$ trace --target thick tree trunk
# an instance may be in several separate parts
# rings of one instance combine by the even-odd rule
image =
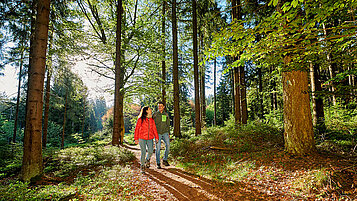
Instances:
[[[61,147],[63,150],[64,146],[65,131],[66,119],[67,108],[68,100],[68,88],[66,92],[65,103],[64,111],[63,120],[63,129],[61,143]]]
[[[119,145],[122,133],[123,121],[123,106],[124,96],[122,91],[121,91],[123,83],[123,75],[124,77],[121,67],[121,22],[123,9],[122,8],[122,0],[118,0],[117,7],[117,18],[116,39],[116,43],[115,76],[115,82],[114,103],[113,128],[112,145],[115,146]]]
[[[177,28],[176,9],[176,0],[172,0],[172,25],[173,45],[173,72],[174,102],[174,136],[181,138],[180,125],[180,121],[179,92],[179,88],[178,67],[178,49],[177,45],[178,41],[177,32]]]
[[[166,106],[166,67],[165,63],[166,55],[165,50],[166,46],[165,37],[165,20],[166,0],[163,0],[162,15],[162,58],[163,56],[162,65],[162,101]]]
[[[215,57],[214,62],[214,87],[213,85],[214,89],[214,114],[213,125],[215,125],[216,127],[217,123],[217,115],[216,111],[217,107],[216,100],[216,69],[217,61]]]
[[[233,77],[234,83],[233,87],[234,95],[234,111],[235,121],[237,125],[241,125],[242,124],[242,120],[241,101],[240,79],[240,76],[239,67],[234,67],[233,72]],[[232,14],[233,20],[237,19],[237,20],[241,19],[241,11],[240,0],[232,0]],[[234,58],[234,60],[237,60],[239,58]]]
[[[318,66],[311,63],[310,64],[310,73],[312,97],[313,117],[313,125],[321,132],[326,129],[325,128],[324,113],[323,99],[320,94],[318,93],[322,91],[321,84],[321,83],[319,79],[319,73]]]
[[[24,50],[22,50],[20,62],[19,77],[18,86],[17,97],[16,106],[15,119],[14,124],[13,139],[13,143],[16,143],[17,127],[18,118],[19,108],[20,97],[21,87],[22,72],[23,64],[24,54]]]
[[[310,100],[308,92],[308,76],[307,72],[299,71],[293,71],[289,72],[282,72],[283,80],[283,91],[284,113],[284,131],[285,149],[288,153],[298,155],[302,155],[310,153],[316,150],[315,145],[310,106]],[[284,63],[287,64],[290,62],[290,57],[286,56],[284,59]]]
[[[31,61],[29,70],[28,89],[28,96],[26,108],[26,123],[24,137],[24,146],[21,176],[22,180],[29,181],[33,178],[41,175],[43,170],[42,147],[41,134],[42,126],[43,92],[46,58],[46,54],[48,34],[50,0],[43,0],[42,1],[38,1],[36,18],[34,40],[33,47],[30,55]]]
[[[196,136],[201,134],[201,124],[200,113],[201,115],[200,107],[199,80],[198,53],[197,34],[197,11],[196,9],[197,5],[196,0],[192,0],[193,14],[193,46],[194,66],[194,78],[195,98],[195,124]]]

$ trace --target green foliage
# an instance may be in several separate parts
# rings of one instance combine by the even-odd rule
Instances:
[[[126,143],[131,145],[135,145],[134,136],[134,134],[130,133],[125,133],[124,138],[124,142],[126,142]]]
[[[134,156],[131,152],[126,149],[112,146],[92,146],[88,147],[73,147],[62,150],[57,153],[54,157],[57,161],[52,165],[45,167],[52,170],[54,165],[58,170],[55,175],[67,175],[76,170],[86,167],[102,165],[113,165],[119,163],[124,163],[133,160]]]
[[[8,183],[5,184],[7,185],[0,185],[0,199],[3,200],[37,200],[36,196],[35,196],[38,189],[36,188],[29,188],[29,183],[25,183],[18,181],[12,180]]]
[[[0,160],[0,178],[3,178],[13,176],[19,173],[22,163],[22,157],[23,149],[22,144],[13,144],[11,145],[4,145],[0,146],[1,157]]]
[[[0,199],[3,200],[154,200],[153,196],[148,191],[142,190],[142,187],[147,186],[149,188],[144,182],[131,180],[136,176],[129,166],[116,165],[111,167],[106,167],[97,171],[90,172],[86,175],[79,173],[72,183],[69,184],[64,182],[57,185],[44,185],[37,187],[32,187],[27,183],[11,180],[5,184],[0,185]]]
[[[59,125],[52,121],[50,121],[48,122],[47,139],[47,147],[60,147],[61,145],[61,136],[63,131],[62,126]]]

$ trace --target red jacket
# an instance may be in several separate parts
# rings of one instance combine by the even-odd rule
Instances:
[[[137,121],[137,122],[134,135],[134,139],[136,140],[140,139],[149,140],[154,138],[159,139],[156,126],[154,121],[153,118],[145,118],[143,122],[141,118],[140,117]]]

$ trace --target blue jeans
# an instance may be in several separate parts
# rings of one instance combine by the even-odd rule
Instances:
[[[148,161],[151,157],[153,153],[153,139],[149,140],[139,139],[139,143],[141,151],[141,155],[140,160],[141,165],[145,165],[145,157],[147,151],[146,161],[147,159]]]
[[[160,162],[160,154],[161,144],[161,140],[163,140],[165,144],[165,151],[164,155],[163,160],[167,160],[170,148],[169,133],[165,133],[163,134],[159,134],[159,140],[157,144],[156,145],[156,161],[159,166]]]

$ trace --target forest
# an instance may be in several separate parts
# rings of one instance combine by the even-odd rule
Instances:
[[[0,200],[357,200],[357,46],[357,0],[104,0],[2,0],[0,6],[0,81],[10,68],[16,71],[17,93],[12,95],[0,90]],[[141,108],[147,105],[157,112],[159,100],[164,103],[170,119],[170,166],[157,169],[154,164],[155,153],[151,160],[153,165],[144,174],[140,174],[140,147],[134,144],[135,125]],[[79,62],[86,64],[87,71],[95,74],[104,85],[99,91],[111,94],[112,102],[103,96],[94,96],[83,76],[74,69]]]

